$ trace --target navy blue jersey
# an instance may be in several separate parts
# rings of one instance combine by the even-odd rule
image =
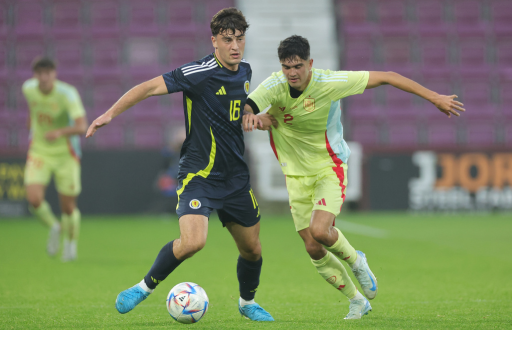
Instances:
[[[241,123],[243,110],[249,91],[249,84],[252,75],[252,71],[248,63],[242,60],[237,71],[231,71],[222,66],[213,53],[200,60],[182,66],[170,72],[163,75],[169,93],[183,92],[183,102],[187,136],[181,150],[180,161],[179,179],[188,179],[187,183],[195,176],[216,180],[224,180],[238,174],[248,174],[248,168],[243,158],[245,147]]]

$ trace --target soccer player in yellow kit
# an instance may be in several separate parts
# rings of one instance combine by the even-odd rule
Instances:
[[[313,61],[310,57],[310,48],[307,39],[294,35],[282,41],[278,49],[278,55],[282,68],[281,72],[274,73],[262,83],[250,95],[244,108],[243,125],[245,131],[251,131],[255,128],[269,130],[271,145],[285,175],[291,211],[296,229],[304,241],[306,249],[319,273],[326,281],[344,294],[350,301],[349,313],[344,319],[359,319],[372,309],[368,299],[374,299],[377,293],[377,279],[371,271],[364,253],[354,249],[338,228],[333,225],[335,217],[339,214],[345,198],[347,163],[350,153],[348,146],[344,140],[341,120],[340,99],[351,95],[362,94],[364,90],[387,84],[422,97],[428,100],[449,117],[453,114],[459,116],[457,110],[464,111],[463,104],[455,100],[456,96],[443,96],[427,89],[417,83],[394,72],[342,71],[321,70],[313,68]],[[340,260],[347,262],[361,286],[366,298],[357,290]],[[257,114],[271,105],[267,113]]]
[[[56,255],[59,249],[61,231],[64,235],[64,249],[62,255],[62,261],[71,261],[76,259],[77,253],[77,241],[80,224],[80,213],[76,205],[76,199],[81,190],[80,171],[80,143],[78,134],[86,133],[87,123],[84,108],[77,90],[72,86],[56,79],[57,75],[55,63],[50,58],[37,58],[33,64],[33,77],[23,83],[22,90],[30,109],[30,124],[31,140],[28,152],[24,178],[26,193],[30,211],[50,229],[47,251],[50,256]],[[46,187],[51,179],[53,174],[59,198],[62,217],[60,224],[45,198]]]

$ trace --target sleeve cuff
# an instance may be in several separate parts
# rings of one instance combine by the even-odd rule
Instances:
[[[254,101],[250,98],[248,98],[246,102],[246,104],[250,106],[253,110],[254,114],[256,114],[260,113],[260,111],[258,107]]]

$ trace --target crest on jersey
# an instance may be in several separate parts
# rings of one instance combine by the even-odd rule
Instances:
[[[313,112],[315,109],[315,99],[313,98],[305,98],[303,102],[304,109],[309,112]]]
[[[201,203],[200,201],[196,199],[192,199],[189,204],[189,206],[193,209],[199,209],[201,207]]]
[[[328,283],[332,285],[333,284],[336,282],[336,276],[332,276],[326,280]]]
[[[248,80],[246,80],[244,84],[244,89],[247,95],[248,93],[249,95],[249,90],[250,84]]]

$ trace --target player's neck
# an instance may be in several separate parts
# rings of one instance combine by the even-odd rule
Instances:
[[[39,88],[38,86],[40,92],[45,95],[49,95],[53,90],[55,86],[55,84],[52,84],[48,89],[44,89],[39,86]]]

